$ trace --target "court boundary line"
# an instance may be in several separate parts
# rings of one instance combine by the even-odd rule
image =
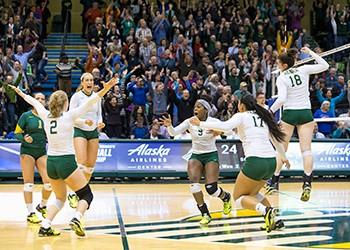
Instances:
[[[125,228],[125,226],[123,220],[119,203],[117,195],[116,190],[115,188],[112,188],[114,197],[115,205],[116,212],[119,225],[121,238],[123,247],[124,250],[129,250],[129,246],[127,238],[127,234]]]

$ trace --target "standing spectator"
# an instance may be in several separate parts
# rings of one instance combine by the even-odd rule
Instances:
[[[5,81],[4,82],[0,81],[0,88],[2,87],[4,92],[8,99],[5,106],[6,106],[6,110],[8,121],[8,130],[10,131],[14,130],[16,122],[15,115],[15,110],[17,98],[16,92],[8,85],[11,85],[18,86],[20,81],[22,77],[22,73],[20,72],[18,77],[14,83],[14,79],[13,75],[10,74],[6,75]]]
[[[66,92],[69,98],[71,96],[72,88],[71,73],[72,75],[72,67],[73,67],[71,63],[69,63],[69,59],[67,55],[63,53],[62,53],[60,57],[59,63],[56,65],[55,72],[57,75],[58,85],[58,89]]]
[[[104,107],[105,112],[106,116],[106,132],[109,138],[121,138],[122,130],[121,112],[123,107],[123,104],[118,104],[117,97],[112,95],[105,100]]]
[[[137,81],[130,82],[127,87],[127,91],[131,93],[132,93],[133,103],[134,105],[145,106],[147,101],[147,97],[146,95],[149,91],[149,87],[148,82],[146,82],[144,78],[140,77],[139,77],[135,80]]]
[[[80,0],[80,2],[83,6],[83,9],[81,14],[82,20],[82,38],[86,38],[86,34],[88,23],[88,18],[86,14],[89,9],[90,9],[91,5],[91,0]]]
[[[103,16],[101,10],[99,8],[97,0],[92,3],[92,7],[90,7],[87,11],[86,10],[85,17],[87,21],[87,28],[88,30],[90,26],[94,24],[97,17],[103,18],[101,17]],[[84,5],[85,7],[85,4]]]

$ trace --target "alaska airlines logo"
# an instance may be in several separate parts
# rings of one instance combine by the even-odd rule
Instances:
[[[323,153],[328,156],[350,156],[350,144],[348,143],[347,142],[345,146],[344,144],[346,143],[342,143],[336,144],[337,143],[332,143],[331,146],[324,148],[324,150],[320,151],[319,155],[320,154],[324,154]]]
[[[282,246],[305,247],[309,246],[318,247],[330,247],[338,248],[346,242],[348,242],[348,234],[343,232],[347,232],[350,230],[348,220],[350,214],[350,210],[338,208],[325,210],[292,210],[282,211],[280,218],[284,220],[286,228],[281,231],[273,231],[268,234],[259,228],[263,223],[263,218],[246,210],[238,210],[235,217],[223,218],[220,211],[212,214],[213,220],[207,228],[201,228],[198,223],[199,217],[195,216],[183,219],[175,220],[144,223],[130,224],[125,225],[126,235],[143,238],[152,238],[175,239],[208,244],[216,242],[224,243],[232,245],[232,247],[236,244],[249,246],[249,249],[253,249],[253,246]],[[120,235],[120,229],[118,225],[106,225],[104,226],[98,226],[86,227],[86,230],[91,233],[98,233]]]
[[[134,149],[129,149],[128,152],[128,156],[134,156],[132,155],[143,156],[154,156],[161,157],[168,156],[168,153],[169,155],[171,149],[169,148],[165,148],[164,145],[159,146],[161,147],[153,148],[149,148],[149,144],[141,144],[141,145]]]

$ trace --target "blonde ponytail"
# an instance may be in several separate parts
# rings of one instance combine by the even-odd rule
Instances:
[[[66,93],[64,91],[60,90],[59,90],[57,91],[56,91],[50,96],[49,103],[50,117],[52,118],[56,118],[61,116],[64,110],[64,107],[68,101],[68,97]]]

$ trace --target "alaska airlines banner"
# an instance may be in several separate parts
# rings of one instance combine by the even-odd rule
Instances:
[[[187,161],[191,155],[191,141],[164,141],[160,140],[150,141],[145,141],[135,140],[133,141],[102,141],[100,144],[96,166],[96,172],[132,172],[136,173],[149,172],[165,172],[169,173],[174,172],[186,172],[187,165]],[[311,145],[314,157],[314,166],[315,170],[323,170],[330,171],[335,170],[339,171],[350,170],[350,143],[346,142],[338,142],[327,141],[323,142],[315,142]],[[244,161],[244,156],[241,143],[237,141],[227,141],[223,140],[217,142],[221,171],[226,172],[237,171],[241,168]],[[21,172],[19,157],[19,153],[20,143],[4,141],[0,143],[0,172]],[[291,170],[302,170],[302,166],[301,155],[298,143],[293,142],[289,144],[289,149],[287,154],[292,164]]]

